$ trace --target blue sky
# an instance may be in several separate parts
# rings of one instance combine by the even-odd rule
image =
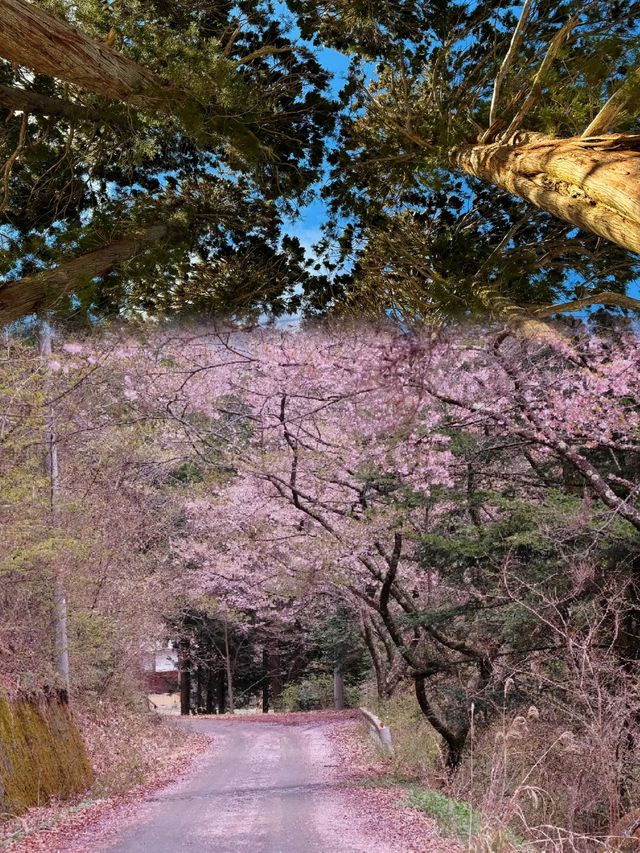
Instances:
[[[321,239],[321,226],[326,217],[326,206],[319,197],[320,185],[316,189],[317,195],[313,202],[301,210],[298,216],[294,219],[285,220],[286,228],[289,234],[297,236],[306,250],[312,254],[311,247]],[[344,84],[349,64],[349,57],[331,48],[317,47],[306,43],[314,52],[322,66],[332,74],[332,79],[330,87],[332,93],[336,96]],[[286,20],[293,21],[284,2],[276,2],[275,6]],[[292,22],[289,27],[294,38],[299,38],[299,34]]]

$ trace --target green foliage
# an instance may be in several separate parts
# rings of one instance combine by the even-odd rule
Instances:
[[[329,674],[311,674],[297,681],[286,685],[276,704],[276,709],[289,712],[328,709],[334,708],[333,677]],[[359,698],[359,690],[355,686],[346,684],[345,689],[345,707],[357,707]]]
[[[114,102],[43,75],[34,75],[0,60],[0,84],[20,87],[27,76],[27,88],[77,107],[77,119],[32,113],[23,140],[22,114],[1,109],[4,130],[0,143],[0,161],[10,163],[0,209],[0,274],[16,278],[112,243],[142,224],[161,223],[169,227],[167,239],[108,267],[96,277],[77,275],[71,292],[51,308],[73,322],[121,313],[145,318],[152,314],[231,311],[238,315],[278,314],[300,302],[302,288],[319,295],[327,282],[313,272],[297,240],[282,240],[283,219],[304,202],[322,167],[326,135],[332,131],[336,106],[326,95],[328,76],[310,52],[291,44],[288,29],[267,2],[212,7],[208,2],[149,2],[134,0],[121,4],[87,0],[72,4],[39,0],[38,4],[69,20],[88,36],[102,43],[109,34],[117,49],[167,83],[153,95],[158,111]]]
[[[361,679],[368,670],[370,665],[368,660],[366,651],[352,613],[345,609],[339,609],[324,620],[313,635],[313,641],[319,650],[321,659],[330,667],[341,666],[346,675],[356,679]]]
[[[186,486],[203,483],[204,479],[202,468],[194,462],[190,460],[181,464],[170,473],[171,481],[177,485]]]

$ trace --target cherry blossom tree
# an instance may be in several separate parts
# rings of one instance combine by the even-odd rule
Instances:
[[[499,565],[486,556],[475,574],[453,579],[428,563],[428,543],[461,518],[480,530],[505,518],[505,497],[517,482],[520,496],[535,504],[549,483],[594,503],[589,518],[609,516],[638,529],[637,487],[627,474],[637,459],[637,356],[634,338],[614,342],[587,336],[572,343],[525,341],[472,328],[452,336],[413,335],[391,328],[224,333],[206,330],[163,340],[159,350],[175,367],[154,379],[153,398],[169,413],[168,440],[187,446],[204,467],[216,470],[221,483],[213,490],[205,489],[186,506],[190,535],[183,540],[183,558],[197,565],[202,585],[241,609],[249,605],[265,612],[286,600],[299,612],[321,594],[346,601],[357,611],[382,693],[407,672],[413,678],[420,708],[446,742],[449,766],[457,766],[468,735],[472,706],[487,715],[497,704],[511,669],[502,663],[529,653],[485,614],[507,612],[513,603],[504,583],[504,550]]]
[[[59,347],[47,370],[58,377],[66,414],[59,431],[69,484],[81,482],[93,453],[99,459],[94,532],[122,564],[121,598],[131,590],[131,560],[122,553],[149,554],[163,566],[156,584],[143,574],[139,581],[158,598],[155,610],[169,620],[211,601],[218,618],[254,642],[257,664],[277,684],[283,669],[274,663],[290,636],[311,635],[333,612],[350,612],[369,654],[381,698],[410,680],[422,712],[442,738],[450,768],[461,762],[473,715],[479,725],[503,706],[506,684],[516,684],[520,702],[535,692],[533,672],[550,674],[559,656],[577,672],[580,655],[615,653],[631,673],[640,652],[633,639],[638,610],[629,566],[639,525],[638,356],[635,336],[581,334],[541,342],[474,326],[440,334],[402,329],[390,322],[380,327],[323,326],[294,329],[216,327],[212,324],[105,335]],[[585,600],[598,615],[597,627],[582,617]],[[611,572],[610,548],[624,555]],[[127,512],[141,521],[134,538]],[[124,513],[111,508],[127,493]],[[86,521],[86,511],[77,515],[78,530]]]

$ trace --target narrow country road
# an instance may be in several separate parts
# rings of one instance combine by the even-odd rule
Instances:
[[[124,829],[120,837],[101,849],[110,853],[180,853],[184,851],[210,851],[217,853],[267,853],[330,853],[336,851],[395,853],[398,849],[372,837],[348,806],[330,764],[335,761],[325,726],[315,723],[292,725],[208,718],[191,720],[185,724],[214,737],[212,746],[195,771],[186,779],[167,788],[147,802],[138,821]]]

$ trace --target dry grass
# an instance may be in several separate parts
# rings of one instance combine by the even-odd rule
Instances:
[[[459,823],[457,836],[464,837],[463,816],[469,817],[465,841],[470,853],[504,853],[515,850],[565,851],[571,853],[618,849],[609,833],[626,807],[621,800],[621,779],[627,787],[626,796],[632,802],[640,796],[637,769],[621,766],[619,755],[619,730],[607,718],[578,726],[563,709],[531,707],[523,713],[504,713],[491,726],[476,729],[459,772],[450,778],[444,770],[438,737],[420,714],[412,695],[407,694],[377,706],[377,711],[391,730],[396,755],[385,760],[387,777],[408,788],[412,804],[436,818],[445,829],[453,815]]]
[[[166,719],[135,708],[121,707],[113,703],[107,706],[80,709],[77,714],[90,759],[96,775],[96,780],[92,789],[94,796],[104,797],[123,792],[142,782],[152,774],[170,764],[175,753],[181,749],[189,735]]]

